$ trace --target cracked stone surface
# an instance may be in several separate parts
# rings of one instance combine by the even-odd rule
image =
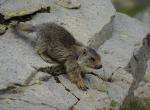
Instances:
[[[51,107],[52,106],[47,106],[40,104],[36,104],[31,102],[31,103],[27,101],[26,103],[26,101],[18,100],[13,100],[12,103],[8,104],[7,104],[3,102],[1,104],[0,103],[1,107],[0,106],[1,110],[8,110],[9,107],[9,110],[32,110],[33,108],[34,105],[34,109],[39,110],[59,110],[59,109]]]
[[[5,88],[11,83],[24,83],[24,82],[30,75],[34,70],[33,66],[37,67],[44,66],[49,66],[52,64],[48,64],[43,61],[36,52],[33,48],[33,47],[27,44],[24,40],[19,38],[9,30],[4,35],[0,36],[0,51],[1,55],[0,60],[0,76],[1,74],[0,81],[0,89]]]
[[[110,108],[110,100],[108,96],[107,95],[107,94],[101,92],[95,91],[90,91],[87,93],[87,97],[80,100],[77,104],[73,106],[73,110],[95,110],[99,109],[100,110],[109,110]]]
[[[106,92],[98,91],[95,89],[89,89],[89,90],[85,92],[80,90],[76,87],[77,86],[73,84],[63,76],[59,76],[59,78],[63,86],[71,91],[71,93],[72,93],[77,97],[80,99],[77,104],[73,106],[73,110],[87,110],[89,107],[89,110],[94,110],[98,109],[102,110],[104,109],[109,110],[111,101],[109,98],[109,97]],[[102,82],[101,83],[102,85]]]
[[[26,34],[27,38],[24,36],[18,36],[13,33],[10,28],[5,34],[0,36],[0,54],[1,52],[0,61],[0,110],[31,110],[34,108],[38,110],[85,110],[110,110],[111,106],[111,102],[114,101],[120,106],[128,94],[129,90],[132,85],[134,80],[136,80],[136,77],[141,77],[144,73],[146,61],[145,54],[148,51],[143,49],[142,42],[149,30],[144,24],[135,19],[128,16],[120,13],[116,13],[114,8],[110,0],[79,0],[81,5],[79,9],[68,9],[61,6],[56,3],[55,4],[55,0],[43,0],[41,1],[37,0],[36,2],[32,0],[20,1],[16,0],[12,2],[12,1],[2,0],[4,1],[0,1],[1,9],[9,11],[12,8],[12,10],[20,10],[23,8],[28,8],[26,14],[32,13],[40,9],[41,7],[50,6],[51,12],[49,13],[38,13],[32,16],[32,20],[26,21],[35,25],[47,22],[54,22],[60,24],[75,36],[75,38],[85,44],[95,48],[102,58],[103,69],[97,70],[88,69],[85,71],[92,72],[96,74],[85,74],[84,80],[89,89],[86,91],[79,90],[75,84],[71,83],[68,79],[66,75],[53,76],[46,73],[38,72],[35,76],[31,76],[35,70],[34,66],[35,67],[40,67],[53,66],[56,64],[49,64],[43,61],[40,57],[36,52],[33,45],[36,38],[35,34]],[[9,84],[15,83],[22,84],[29,79],[33,80],[29,84],[29,86],[18,85],[22,91],[17,93],[9,93],[7,88]],[[146,91],[146,95],[149,94],[149,82],[146,82],[144,86]],[[138,67],[144,65],[139,69],[143,70],[138,72]],[[27,7],[33,5],[33,10]],[[5,19],[9,19],[11,16],[5,16]],[[17,2],[14,8],[11,7]],[[7,93],[3,93],[4,89]],[[14,15],[17,16],[23,16],[21,15]],[[140,72],[143,74],[138,74]],[[17,14],[20,14],[18,11]],[[21,13],[24,15],[22,11]]]
[[[24,92],[20,94],[16,94],[6,95],[0,96],[1,100],[2,98],[7,98],[14,99],[10,105],[9,103],[7,107],[5,102],[4,104],[3,100],[2,99],[0,105],[0,109],[2,110],[6,110],[10,108],[12,109],[10,110],[20,110],[20,108],[23,107],[21,110],[25,110],[29,109],[30,110],[34,108],[30,108],[34,106],[40,110],[43,108],[45,110],[68,110],[71,106],[72,105],[78,101],[71,93],[67,92],[63,86],[59,83],[55,83],[57,82],[52,78],[46,83],[44,82],[43,81],[41,85],[34,85],[27,88],[26,88]],[[20,105],[21,104],[23,105]]]

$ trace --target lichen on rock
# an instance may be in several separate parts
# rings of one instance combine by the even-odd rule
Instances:
[[[0,34],[1,34],[5,33],[7,28],[6,25],[4,25],[0,24]]]

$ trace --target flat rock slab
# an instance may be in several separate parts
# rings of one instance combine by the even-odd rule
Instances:
[[[56,108],[55,107],[46,105],[38,104],[30,102],[27,101],[27,102],[23,100],[19,100],[15,99],[17,100],[13,99],[15,100],[11,99],[2,99],[4,100],[0,102],[0,109],[3,110],[33,110],[33,108],[37,110],[60,110]],[[5,100],[9,100],[11,102],[7,103],[9,102],[5,102]]]
[[[26,15],[31,14],[41,9],[42,8],[46,8],[50,6],[50,3],[49,5],[50,1],[48,4],[47,1],[48,0],[41,0],[43,1],[39,0],[34,1],[36,0],[24,0],[26,1],[22,0],[12,0],[14,1],[10,0],[8,0],[3,2],[2,3],[2,4],[0,8],[0,12],[4,17],[4,19],[9,19],[13,17],[19,16],[23,16]]]
[[[40,24],[44,22],[54,22],[59,24],[63,26],[70,32],[74,35],[75,38],[85,44],[88,44],[90,38],[91,39],[97,33],[101,30],[102,27],[110,21],[110,17],[115,14],[115,10],[113,6],[110,1],[111,0],[79,0],[81,7],[80,9],[72,9],[74,10],[64,8],[56,4],[57,3],[51,4],[51,13],[46,13],[38,14],[34,17],[33,18],[31,22],[33,24]],[[94,42],[97,43],[99,42]]]
[[[107,94],[106,94],[102,92],[94,91],[90,91],[88,92],[87,93],[87,97],[80,100],[77,104],[73,106],[73,110],[109,110],[110,108],[110,104],[111,102]]]
[[[97,91],[97,88],[93,89],[95,88],[90,88],[86,91],[79,90],[76,85],[72,83],[67,79],[66,80],[65,76],[59,76],[59,79],[63,86],[66,88],[77,97],[80,99],[73,107],[73,110],[87,110],[89,107],[89,110],[98,110],[96,109],[104,110],[102,109],[108,110],[110,109],[110,105],[111,101],[109,97],[106,92]],[[97,83],[101,84],[103,83],[99,80],[99,82]],[[91,78],[92,80],[92,77]]]
[[[50,66],[50,64],[45,63],[36,52],[32,46],[31,46],[29,42],[24,42],[26,41],[21,38],[18,38],[21,36],[14,36],[16,35],[12,33],[10,29],[7,33],[1,36],[0,37],[0,54],[1,52],[0,59],[0,89],[7,86],[8,84],[13,83],[24,83],[24,82],[31,74],[34,70],[33,66],[37,67],[44,66]]]
[[[47,82],[42,82],[41,85],[34,85],[27,88],[26,88],[24,92],[19,94],[13,94],[5,95],[1,96],[0,105],[0,109],[3,110],[20,110],[21,107],[23,107],[22,110],[32,110],[34,107],[35,105],[35,108],[38,108],[38,110],[42,110],[40,109],[47,110],[69,110],[78,100],[77,98],[73,96],[70,92],[66,91],[62,84],[58,83],[52,78]],[[9,104],[5,101],[6,98],[12,100]],[[3,96],[3,101],[2,99]]]
[[[102,60],[104,67],[104,69],[106,73],[106,77],[110,77],[111,76],[113,72],[119,68],[125,68],[128,64],[133,56],[133,54],[135,55],[136,53],[142,46],[143,39],[145,38],[147,33],[148,33],[148,29],[145,27],[144,27],[143,23],[142,23],[135,19],[129,17],[129,16],[119,13],[117,13],[114,17],[111,23],[112,23],[113,29],[112,33],[112,37],[108,40],[102,45],[100,47],[98,50],[99,54],[102,56]]]

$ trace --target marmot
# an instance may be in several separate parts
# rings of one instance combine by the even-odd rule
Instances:
[[[65,70],[71,82],[75,83],[79,89],[86,90],[87,88],[84,83],[83,79],[81,75],[81,71],[82,71],[84,67],[95,68],[93,69],[98,69],[102,68],[101,59],[100,55],[93,49],[89,47],[84,45],[76,40],[71,33],[70,33],[65,29],[61,26],[55,23],[50,23],[52,22],[48,23],[45,23],[35,26],[25,23],[21,23],[17,24],[15,28],[18,32],[22,31],[29,32],[36,32],[37,38],[36,45],[36,49],[38,53],[44,60],[48,62],[52,59],[65,67]]]

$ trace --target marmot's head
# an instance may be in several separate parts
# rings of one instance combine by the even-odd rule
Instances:
[[[78,64],[82,67],[90,67],[88,68],[98,69],[102,68],[101,59],[100,55],[94,50],[94,49],[85,47],[80,50],[80,54],[78,58]]]

